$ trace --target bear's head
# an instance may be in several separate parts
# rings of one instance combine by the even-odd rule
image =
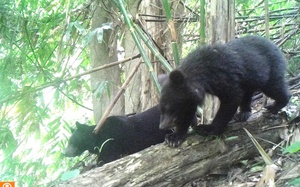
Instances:
[[[76,122],[76,125],[77,129],[73,132],[71,137],[69,140],[68,145],[65,151],[65,156],[69,157],[73,157],[81,155],[82,153],[90,147],[89,144],[91,141],[91,136],[96,136],[96,135],[92,133],[92,132],[94,128],[93,126],[89,126],[84,124],[80,124],[79,122]]]
[[[161,115],[160,122],[160,129],[166,129],[186,123],[191,123],[195,115],[197,105],[202,103],[205,91],[193,88],[192,83],[189,83],[184,74],[179,70],[175,70],[170,73],[168,78],[162,83],[162,88],[160,102]]]

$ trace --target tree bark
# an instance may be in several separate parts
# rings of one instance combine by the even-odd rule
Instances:
[[[275,145],[280,142],[280,135],[282,129],[286,127],[286,123],[281,116],[277,115],[266,114],[252,121],[244,123],[233,123],[229,125],[228,129],[221,138],[201,137],[194,133],[190,134],[186,142],[179,148],[171,148],[163,143],[146,149],[137,153],[107,164],[101,167],[89,171],[72,180],[59,185],[60,186],[96,186],[107,187],[130,186],[138,187],[141,186],[184,186],[193,181],[210,173],[217,169],[223,169],[237,163],[241,160],[254,157],[259,154],[257,150],[243,129],[244,126],[256,139],[265,150],[273,146],[272,141]]]

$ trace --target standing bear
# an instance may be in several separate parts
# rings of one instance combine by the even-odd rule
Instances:
[[[166,135],[165,141],[171,146],[176,147],[180,145],[186,138],[188,128],[195,114],[197,106],[202,104],[204,99],[205,93],[209,93],[218,97],[220,101],[220,107],[211,125],[201,125],[194,128],[202,135],[218,135],[223,133],[228,123],[233,117],[239,106],[239,111],[234,118],[240,121],[245,121],[251,116],[251,102],[252,96],[255,91],[261,91],[267,96],[275,100],[274,104],[265,107],[272,113],[276,113],[287,104],[291,95],[288,90],[288,86],[285,80],[286,63],[280,49],[270,41],[260,36],[246,36],[241,38],[233,40],[225,44],[217,44],[200,47],[189,54],[182,61],[181,65],[169,74],[169,76],[163,84],[160,101],[161,116],[160,129],[168,129],[175,126],[175,130],[173,133]]]

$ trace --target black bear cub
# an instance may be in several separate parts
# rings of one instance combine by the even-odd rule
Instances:
[[[97,154],[99,163],[101,161],[100,165],[113,161],[122,157],[142,150],[153,145],[164,142],[166,134],[170,133],[170,130],[163,130],[159,129],[160,115],[160,110],[158,106],[149,109],[144,112],[129,117],[125,116],[111,116],[107,118],[104,124],[97,135],[93,133],[95,126],[89,126],[76,122],[77,128],[72,135],[68,143],[65,153],[66,156],[71,157],[77,156],[81,154],[86,150],[93,154]]]
[[[220,99],[220,107],[211,125],[201,125],[194,128],[203,135],[218,135],[223,133],[228,123],[233,117],[239,107],[239,111],[234,118],[240,121],[245,121],[251,116],[251,99],[254,92],[258,90],[262,91],[265,95],[275,100],[273,104],[265,107],[272,113],[276,113],[288,103],[290,95],[285,79],[286,65],[284,58],[279,48],[267,39],[259,36],[247,36],[238,39],[234,39],[226,44],[220,44],[210,45],[198,48],[182,60],[182,64],[178,68],[171,72],[168,78],[163,85],[160,102],[161,116],[160,129],[167,129],[175,126],[175,132],[171,133],[166,136],[166,142],[171,146],[179,146],[185,139],[187,135],[187,130],[196,111],[196,107],[202,103],[206,92],[215,95]]]

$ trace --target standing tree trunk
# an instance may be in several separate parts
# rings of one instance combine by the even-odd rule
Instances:
[[[91,74],[91,87],[93,91],[93,101],[94,119],[97,123],[101,116],[114,97],[118,91],[118,88],[121,84],[121,80],[120,75],[121,71],[119,67],[115,66],[105,70],[106,71],[98,71]],[[90,55],[92,69],[93,68],[112,62],[117,61],[117,37],[115,28],[107,30],[103,30],[103,41],[100,43],[95,35],[91,42],[90,47]],[[92,31],[102,26],[102,24],[112,22],[114,21],[113,14],[114,5],[113,1],[103,0],[101,1],[97,1],[95,6],[95,10],[92,21]],[[116,115],[124,114],[124,98],[121,98],[116,104],[112,110],[111,114]]]
[[[207,31],[206,35],[208,44],[213,44],[217,42],[227,42],[235,37],[235,0],[224,0],[220,1],[216,0],[207,0],[207,4],[211,6],[207,7],[208,10],[207,13]],[[211,123],[219,107],[219,102],[217,97],[207,94],[206,95],[204,103],[203,116],[204,121],[202,122],[205,124]]]
[[[235,0],[225,0],[221,1],[215,0],[207,0],[210,5],[210,10],[208,11],[207,30],[207,43],[214,44],[212,43],[219,42],[227,42],[234,38],[235,34]]]

